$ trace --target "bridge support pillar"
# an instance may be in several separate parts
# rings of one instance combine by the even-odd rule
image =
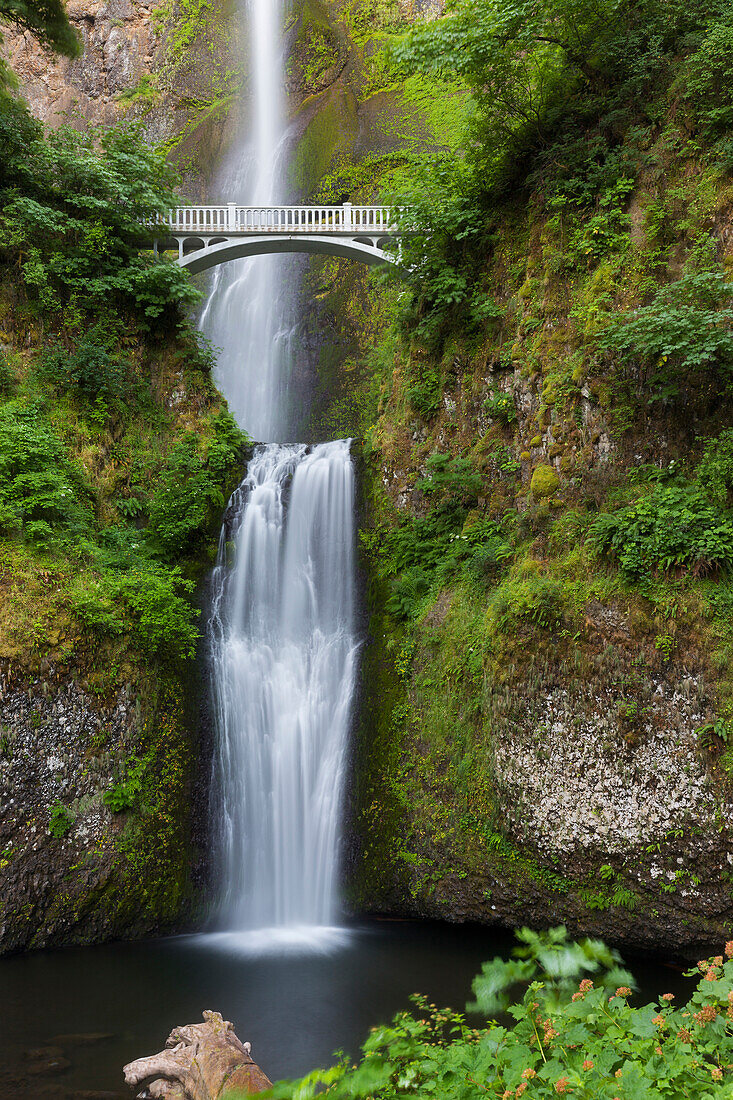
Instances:
[[[349,231],[353,228],[352,217],[352,203],[348,202],[343,202],[344,229]]]
[[[236,211],[237,203],[227,203],[227,228],[232,231],[236,229]]]

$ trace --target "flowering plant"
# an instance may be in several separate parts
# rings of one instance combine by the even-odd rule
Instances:
[[[481,1028],[471,1027],[465,1017],[414,998],[417,1012],[399,1014],[390,1025],[375,1028],[365,1043],[359,1064],[344,1061],[327,1071],[316,1071],[299,1082],[280,1082],[271,1093],[282,1100],[304,1100],[324,1093],[333,1099],[395,1100],[405,1097],[431,1097],[435,1100],[474,1100],[478,1097],[556,1100],[559,1095],[581,1100],[722,1100],[733,1095],[733,941],[727,944],[723,955],[703,960],[687,975],[698,979],[687,1003],[674,1008],[674,994],[664,992],[658,1001],[642,1005],[631,1004],[633,978],[621,968],[618,956],[599,941],[569,942],[564,927],[539,934],[523,928],[513,959],[488,962],[472,985],[476,1001],[468,1009],[503,1015]],[[512,996],[522,983],[524,996]]]

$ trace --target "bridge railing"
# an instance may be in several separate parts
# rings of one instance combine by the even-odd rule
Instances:
[[[347,203],[340,206],[301,205],[297,206],[242,206],[233,203],[223,205],[178,207],[157,223],[175,233],[333,233],[384,233],[396,230],[391,209],[383,206],[364,206]]]

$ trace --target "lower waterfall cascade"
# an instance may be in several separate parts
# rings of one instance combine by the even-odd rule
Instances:
[[[213,586],[211,642],[218,739],[214,762],[216,853],[222,884],[219,924],[229,930],[332,925],[336,917],[338,843],[347,738],[358,648],[355,626],[354,559],[354,478],[349,441],[341,440],[308,447],[302,444],[271,444],[257,447],[244,480],[232,498],[222,530]]]

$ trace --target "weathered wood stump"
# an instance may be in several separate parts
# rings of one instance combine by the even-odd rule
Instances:
[[[204,1011],[204,1023],[176,1027],[168,1037],[165,1050],[155,1055],[138,1059],[124,1067],[125,1082],[135,1091],[136,1097],[154,1100],[223,1100],[227,1096],[259,1093],[270,1087],[272,1083],[251,1058],[249,1043],[242,1043],[236,1035],[232,1024],[224,1020],[218,1012]]]

